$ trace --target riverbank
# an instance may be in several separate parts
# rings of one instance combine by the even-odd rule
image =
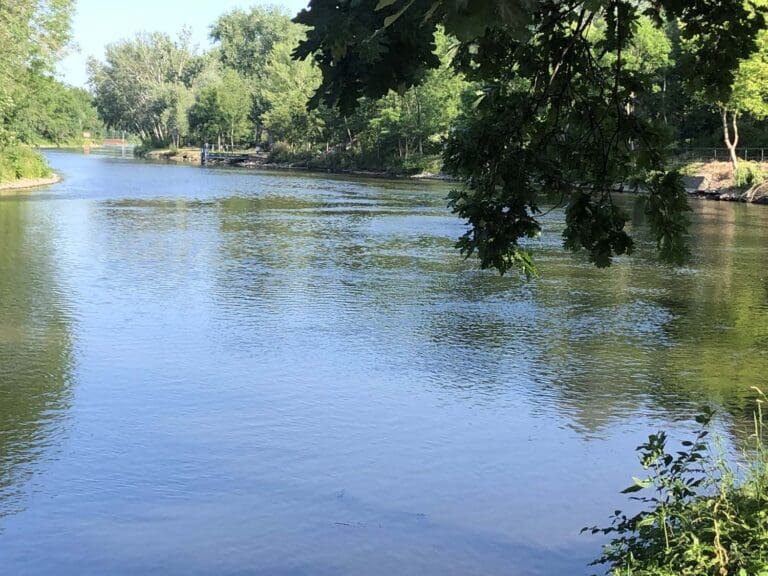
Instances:
[[[28,189],[35,188],[54,184],[62,180],[58,174],[53,174],[49,176],[38,178],[23,178],[16,180],[4,182],[0,182],[0,193]]]
[[[710,161],[694,163],[683,167],[686,190],[690,196],[708,200],[751,203],[768,205],[768,182],[760,182],[748,187],[738,187],[734,179],[731,164],[727,162]]]
[[[746,189],[737,187],[732,176],[730,162],[700,162],[683,166],[686,190],[692,198],[720,201],[741,202],[768,205],[768,181]],[[209,160],[209,165],[258,170],[301,171],[320,174],[335,174],[370,178],[422,180],[455,182],[459,180],[443,173],[425,172],[413,174],[389,170],[380,170],[328,167],[324,167],[305,160],[275,162],[265,153],[243,153],[248,156],[246,160],[232,163],[220,160]],[[196,148],[183,148],[177,150],[165,149],[149,151],[142,156],[146,159],[191,164],[201,164],[201,151]]]
[[[197,148],[181,148],[179,149],[159,149],[151,150],[138,154],[139,157],[150,160],[162,160],[171,162],[201,164],[201,151]]]
[[[268,154],[252,152],[247,154],[247,160],[232,163],[225,161],[212,159],[208,161],[208,165],[258,170],[299,171],[321,174],[333,174],[385,179],[408,179],[442,181],[450,182],[458,180],[448,175],[442,173],[424,172],[411,174],[389,170],[381,170],[323,167],[304,160],[291,162],[287,161],[280,162],[272,161]],[[148,160],[165,161],[184,164],[202,164],[201,151],[196,148],[182,148],[177,150],[166,149],[154,150],[144,153],[142,157]]]

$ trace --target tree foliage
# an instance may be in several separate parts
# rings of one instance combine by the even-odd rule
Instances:
[[[218,43],[219,56],[223,65],[234,70],[245,77],[262,80],[270,57],[276,45],[282,43],[294,44],[297,40],[301,29],[293,24],[290,17],[281,8],[274,6],[269,7],[255,6],[248,11],[236,9],[221,16],[211,27],[211,38]]]
[[[81,139],[83,130],[98,131],[101,126],[91,102],[91,97],[84,91],[66,86],[54,78],[54,63],[65,54],[70,38],[70,23],[75,0],[0,0],[0,107],[0,180],[46,176],[50,171],[44,159],[27,145],[44,142],[57,144]]]
[[[187,127],[186,114],[193,99],[191,91],[196,78],[200,73],[204,63],[192,47],[189,32],[183,31],[176,40],[163,33],[140,34],[132,40],[126,40],[107,46],[105,63],[89,60],[89,76],[91,88],[95,95],[95,103],[101,117],[110,128],[137,134],[145,140],[160,144],[185,136]]]
[[[74,0],[1,0],[0,5],[0,96],[0,146],[18,138],[9,125],[15,108],[23,103],[28,94],[32,93],[30,82],[42,75],[51,75],[54,63],[63,55],[70,38],[70,20],[74,5]]]

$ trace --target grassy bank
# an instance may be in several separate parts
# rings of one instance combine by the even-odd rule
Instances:
[[[51,177],[53,173],[43,156],[38,152],[28,146],[17,144],[0,147],[0,183],[12,182],[24,179],[43,179]]]

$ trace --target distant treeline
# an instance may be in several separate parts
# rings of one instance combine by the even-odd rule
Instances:
[[[69,42],[73,0],[17,0],[14,10],[2,10],[0,66],[5,73],[0,76],[0,150],[21,144],[63,144],[79,142],[86,131],[98,138],[107,129],[122,131],[142,140],[145,147],[200,146],[204,143],[235,148],[260,147],[269,151],[274,162],[302,161],[322,167],[386,169],[400,171],[438,170],[444,138],[452,126],[471,113],[484,87],[456,72],[452,64],[457,42],[440,31],[434,37],[434,50],[443,65],[427,73],[421,85],[376,99],[362,98],[354,112],[344,115],[322,104],[310,109],[307,104],[322,78],[313,60],[295,61],[291,55],[307,31],[280,8],[259,6],[224,14],[209,28],[214,47],[203,54],[193,46],[188,30],[173,38],[161,33],[144,33],[108,46],[104,61],[89,61],[89,90],[66,86],[54,78],[53,67]],[[625,64],[651,80],[654,88],[637,94],[633,105],[644,114],[662,122],[682,146],[723,146],[723,118],[738,123],[740,146],[768,147],[768,34],[760,34],[760,50],[743,65],[734,85],[734,103],[708,102],[686,91],[681,80],[686,63],[678,29],[672,26],[662,29],[641,18]],[[595,42],[599,42],[603,31],[598,21],[593,28]],[[371,42],[371,50],[391,49]],[[5,163],[6,180],[11,168]]]
[[[108,46],[105,61],[92,60],[89,64],[90,84],[100,116],[108,127],[136,134],[150,147],[159,147],[209,144],[239,148],[260,147],[271,150],[274,161],[304,161],[330,167],[384,168],[409,171],[438,167],[442,140],[459,116],[470,112],[483,87],[468,81],[450,66],[456,42],[439,31],[434,38],[434,48],[443,65],[427,74],[421,86],[375,100],[363,98],[353,114],[343,115],[322,105],[308,111],[307,104],[321,80],[315,62],[293,60],[291,54],[306,32],[279,8],[254,7],[248,11],[236,10],[222,15],[211,27],[214,49],[200,54],[192,46],[189,33],[184,31],[175,39],[160,33],[143,34]],[[680,67],[685,65],[677,29],[663,30],[641,19],[632,52],[626,55],[629,64],[654,80],[655,90],[636,95],[636,106],[650,116],[660,118],[681,144],[701,146],[722,145],[723,131],[717,103],[700,101],[682,88]],[[768,129],[761,108],[740,112],[741,142],[751,146],[768,145]],[[602,32],[599,23],[593,30],[597,42]],[[372,42],[372,49],[387,49]]]
[[[289,15],[277,8],[254,7],[249,11],[235,10],[220,17],[210,28],[215,47],[207,53],[199,53],[192,47],[189,33],[185,30],[175,39],[160,33],[142,34],[107,47],[105,62],[89,61],[90,84],[100,116],[108,127],[138,135],[148,146],[159,147],[209,144],[239,148],[261,147],[270,150],[275,161],[307,160],[331,165],[420,170],[436,160],[441,148],[441,140],[471,95],[470,85],[448,67],[451,39],[442,34],[435,37],[435,49],[446,65],[428,74],[422,85],[399,94],[393,92],[380,100],[363,100],[355,113],[345,116],[324,105],[310,111],[306,104],[321,81],[320,72],[312,61],[294,61],[290,55],[304,35],[304,27],[293,23]]]

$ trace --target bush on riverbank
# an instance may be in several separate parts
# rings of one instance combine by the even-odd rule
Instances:
[[[760,407],[766,398],[761,392],[755,423],[754,445],[748,454],[746,471],[739,476],[707,439],[710,414],[696,418],[702,427],[691,441],[683,442],[680,451],[667,450],[667,435],[662,432],[650,436],[648,442],[638,448],[642,465],[650,473],[646,479],[636,479],[623,493],[638,493],[632,498],[646,505],[645,510],[631,517],[617,511],[609,528],[591,528],[592,532],[616,535],[595,563],[607,565],[612,576],[768,576],[768,453],[763,444],[763,419]]]
[[[745,189],[761,183],[765,180],[761,165],[757,162],[743,161],[739,163],[735,173],[735,183],[737,187]]]
[[[15,144],[0,148],[0,182],[5,182],[12,181],[24,178],[44,178],[49,176],[53,173],[44,158],[40,153],[27,146]]]

